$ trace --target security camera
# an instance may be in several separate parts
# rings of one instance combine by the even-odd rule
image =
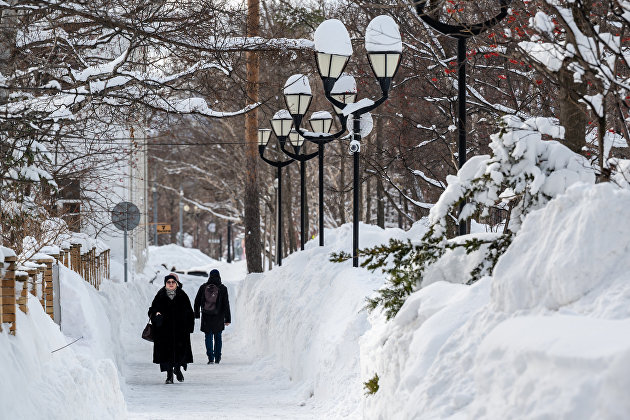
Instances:
[[[353,140],[350,142],[349,149],[349,153],[352,154],[360,152],[361,145],[359,141],[355,140]]]

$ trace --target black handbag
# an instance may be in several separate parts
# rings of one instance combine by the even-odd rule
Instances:
[[[146,340],[152,342],[154,341],[153,336],[152,324],[150,320],[149,321],[146,325],[142,333],[141,337]]]

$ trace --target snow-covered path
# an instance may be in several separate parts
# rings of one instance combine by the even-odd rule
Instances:
[[[219,263],[217,265],[228,288],[232,310],[233,325],[227,327],[223,334],[223,351],[221,365],[206,365],[204,334],[199,331],[199,319],[195,325],[195,333],[191,335],[194,362],[183,372],[186,380],[169,385],[164,384],[166,374],[159,371],[159,366],[152,363],[152,344],[140,339],[135,333],[125,345],[128,351],[123,391],[130,419],[307,419],[319,418],[313,405],[304,401],[311,395],[290,379],[289,374],[275,363],[273,358],[253,353],[246,338],[238,336],[239,315],[235,307],[238,284],[244,276],[244,263],[227,265]],[[206,279],[202,277],[179,275],[185,290],[192,301],[198,288]],[[146,313],[143,306],[141,313]]]
[[[147,355],[147,361],[130,364],[128,368],[125,396],[130,419],[239,419],[316,418],[315,414],[303,404],[299,393],[286,375],[271,366],[264,360],[253,363],[240,355],[239,349],[232,347],[229,334],[225,333],[223,361],[218,365],[207,365],[202,333],[195,332],[192,337],[193,350],[195,363],[189,366],[183,383],[176,382],[172,385],[164,385],[165,374],[161,373],[157,365],[150,363],[150,354]]]

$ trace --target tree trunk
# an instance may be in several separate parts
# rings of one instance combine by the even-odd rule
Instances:
[[[402,215],[403,209],[403,194],[400,190],[399,192],[399,201],[398,220],[398,228],[403,229],[403,219]]]
[[[377,174],[376,183],[376,207],[377,213],[376,218],[377,218],[376,222],[378,226],[384,229],[385,225],[385,211],[384,188],[381,174]],[[384,122],[384,118],[381,117],[377,119],[377,129],[375,142],[376,156],[382,156],[383,144]]]
[[[584,104],[578,102],[583,93],[584,89],[573,81],[573,73],[568,71],[564,67],[558,72],[559,92],[559,122],[565,129],[564,144],[574,152],[580,154],[582,153],[582,149],[586,144],[585,137],[586,117],[586,108]]]
[[[0,76],[8,76],[12,73],[13,61],[16,47],[17,25],[17,21],[16,12],[4,10],[0,12]],[[5,235],[12,231],[11,222],[11,216],[7,214],[0,207],[0,232],[4,233],[0,235],[0,245],[5,245],[4,240]],[[4,88],[0,88],[0,104],[5,104],[8,100],[9,90]],[[4,157],[6,151],[2,148],[5,147],[0,141],[0,151]],[[11,0],[7,2],[13,6],[16,0]],[[9,246],[14,246],[14,242],[10,241],[6,244]]]
[[[246,173],[244,205],[244,219],[247,269],[249,273],[263,271],[261,253],[259,194],[257,183],[257,165],[259,160],[257,146],[257,110],[252,110],[245,115],[246,165]],[[246,94],[249,101],[254,102],[258,101],[259,61],[259,55],[254,52],[248,52],[246,56],[246,65],[247,75]],[[260,18],[260,11],[259,0],[248,0],[247,37],[259,36]]]
[[[11,10],[2,10],[0,13],[0,75],[8,76],[12,73],[13,61],[16,49],[16,45],[17,27],[18,29],[16,12]],[[6,103],[8,98],[8,90],[4,88],[0,88],[0,104]],[[10,0],[6,2],[11,5],[15,5],[16,1],[14,0]]]
[[[363,219],[364,223],[369,224],[371,221],[371,215],[372,197],[371,178],[367,176],[365,183],[366,183],[365,194],[365,212],[364,217]]]
[[[611,172],[610,168],[606,164],[608,157],[605,153],[604,137],[607,131],[606,114],[601,117],[597,117],[598,123],[598,141],[599,161],[601,172],[598,182],[609,182],[610,180]],[[605,100],[604,102],[604,110],[605,108]],[[607,153],[610,154],[610,149]]]

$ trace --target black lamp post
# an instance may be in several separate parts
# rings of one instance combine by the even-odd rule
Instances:
[[[398,69],[402,50],[402,44],[398,26],[391,17],[383,15],[375,18],[369,23],[366,32],[366,48],[370,64],[381,88],[381,98],[375,101],[367,99],[354,103],[356,96],[356,85],[351,77],[342,74],[352,52],[350,38],[345,27],[339,20],[333,19],[322,22],[315,31],[315,40],[316,58],[326,97],[336,108],[335,109],[340,116],[345,129],[346,118],[352,115],[353,123],[350,151],[354,156],[353,205],[353,266],[358,268],[359,230],[359,175],[361,131],[361,116],[376,108],[387,100],[392,80]],[[308,133],[299,132],[306,138],[310,140]]]
[[[232,262],[232,258],[233,258],[231,251],[232,231],[232,222],[228,220],[227,225],[227,262],[230,263]]]
[[[270,138],[272,130],[266,129],[258,129],[258,145],[260,157],[267,163],[277,168],[278,190],[278,211],[276,257],[278,266],[282,266],[282,168],[292,163],[294,160],[292,159],[284,161],[273,161],[264,157],[264,152]],[[282,110],[275,114],[271,121],[271,125],[274,133],[282,145],[286,140],[292,127],[293,121],[287,110]]]
[[[319,246],[324,246],[324,211],[323,207],[324,199],[324,143],[333,140],[321,140],[321,141],[310,139],[310,141],[316,143],[318,147],[318,184],[319,188],[318,193],[318,199],[319,205],[318,209],[319,225]],[[330,113],[326,111],[318,111],[313,113],[309,121],[312,130],[316,133],[329,133],[332,125],[332,117]]]
[[[492,27],[507,16],[509,0],[499,0],[500,4],[500,11],[496,16],[481,23],[466,25],[453,25],[442,23],[437,19],[426,14],[424,10],[428,0],[416,2],[416,12],[423,21],[433,28],[446,35],[457,39],[458,92],[458,164],[460,169],[465,164],[466,160],[466,40],[471,37],[475,36]],[[467,232],[467,222],[464,220],[459,222],[459,235],[465,235]],[[460,214],[465,204],[463,202],[460,206]]]
[[[285,84],[284,91],[286,105],[292,118],[297,132],[305,139],[318,145],[319,192],[319,246],[324,246],[324,213],[323,209],[324,197],[323,191],[324,177],[324,145],[330,142],[344,134],[346,130],[346,122],[347,118],[343,116],[340,117],[342,128],[337,133],[331,134],[329,132],[332,126],[332,116],[327,111],[320,111],[313,113],[309,121],[313,132],[308,132],[301,129],[300,126],[304,116],[308,110],[312,97],[310,86],[307,77],[301,74],[297,74],[290,77]]]
[[[306,155],[299,153],[304,142],[304,138],[297,131],[292,129],[289,134],[288,138],[294,150],[293,153],[285,149],[286,139],[284,141],[279,138],[281,146],[281,150],[291,158],[300,162],[300,195],[301,199],[300,210],[301,245],[301,250],[304,250],[305,242],[305,219],[306,217],[304,207],[306,198],[305,177],[305,162],[319,155],[319,151]]]

